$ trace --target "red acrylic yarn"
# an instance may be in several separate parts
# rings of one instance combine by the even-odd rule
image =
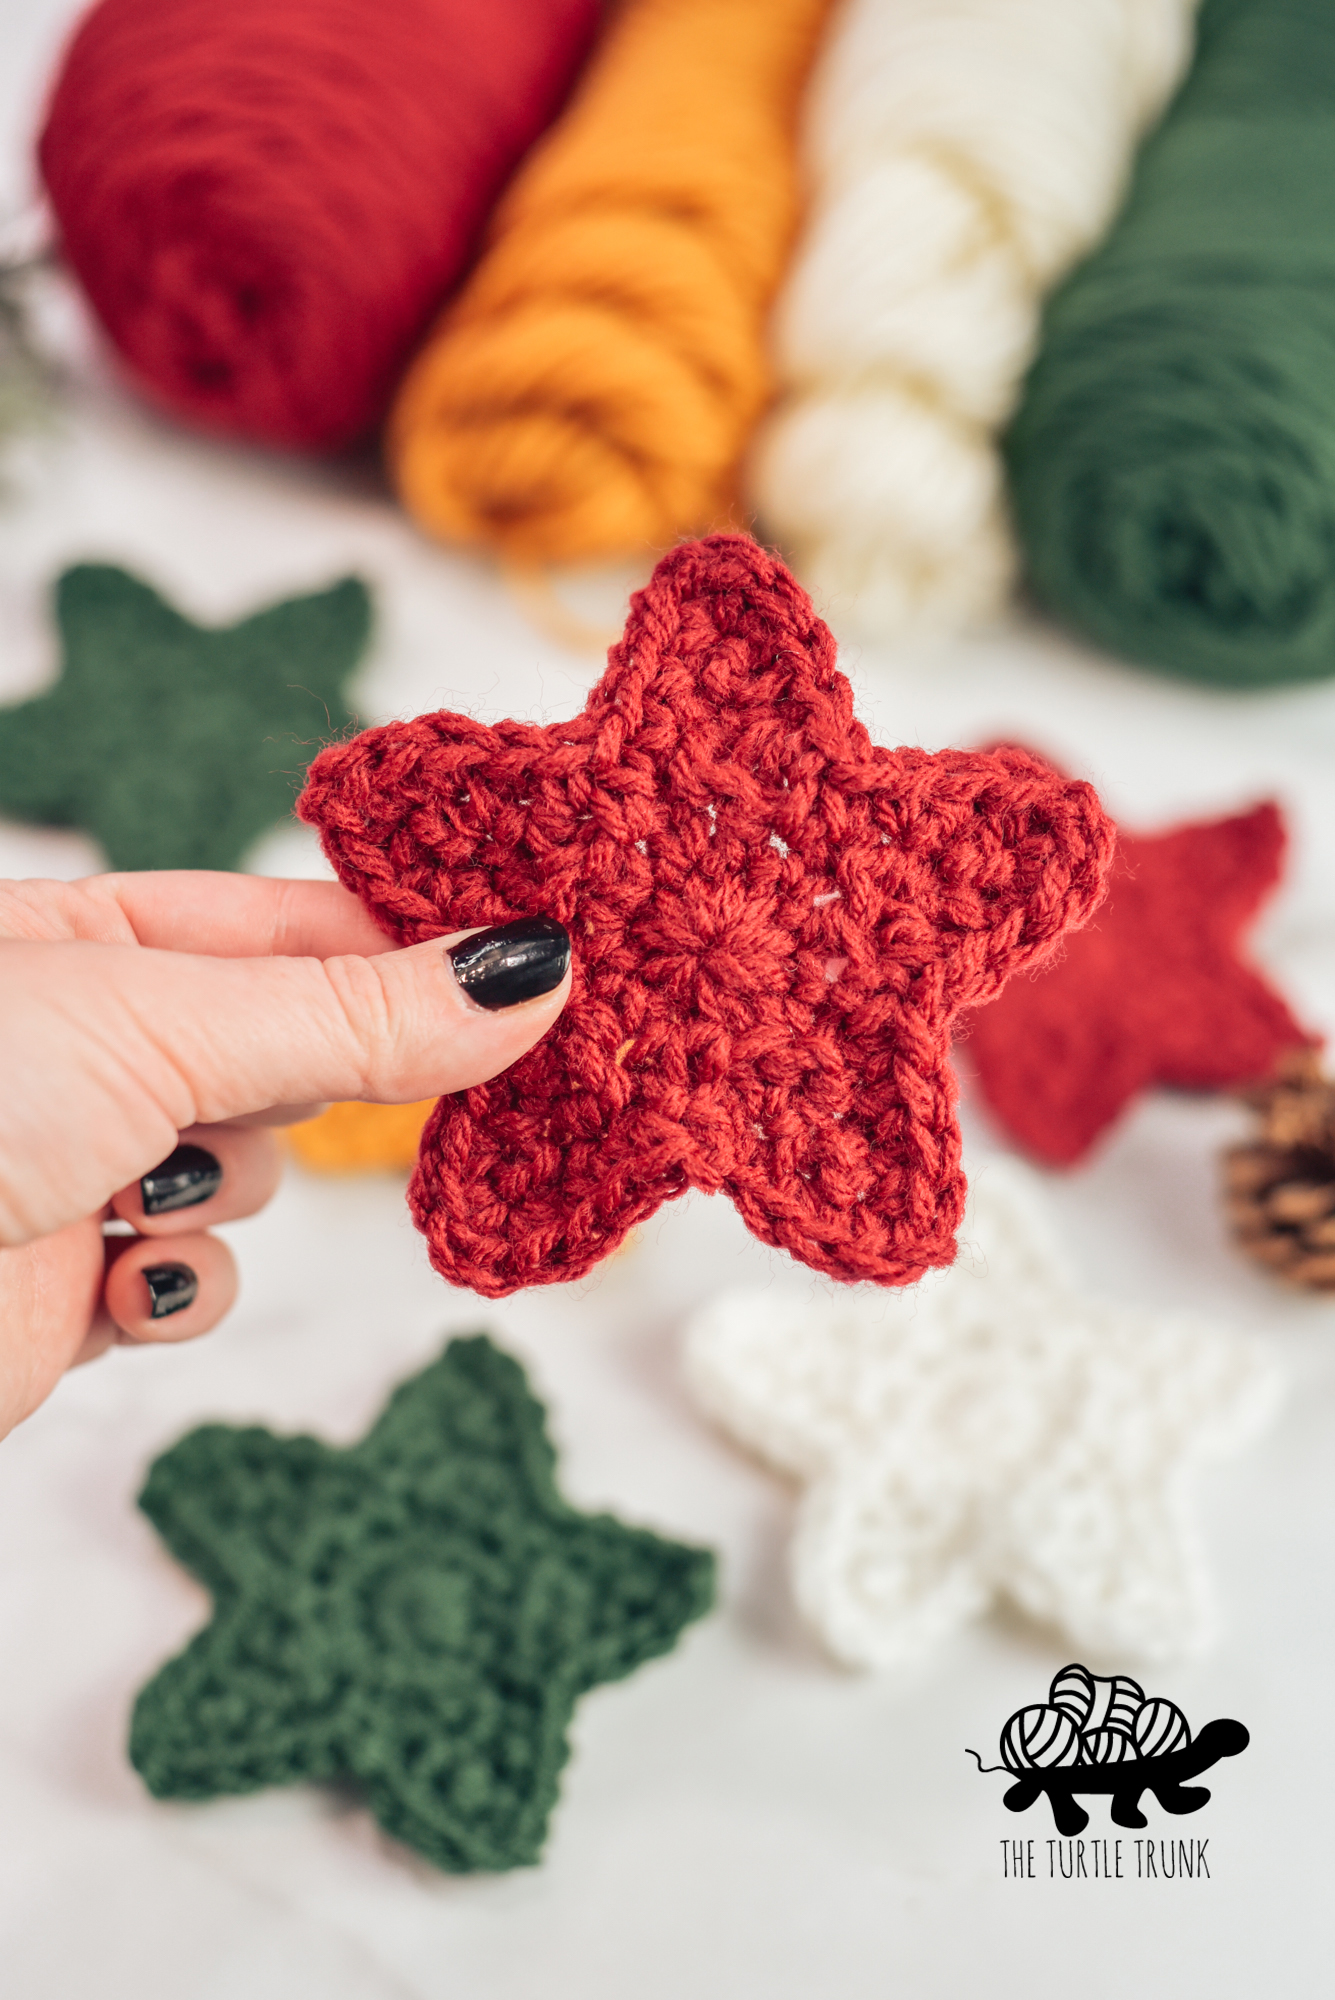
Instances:
[[[107,331],[144,387],[178,414],[212,429],[287,447],[335,448],[366,434],[380,418],[416,341],[461,270],[506,174],[555,112],[599,18],[595,0],[220,0],[104,0],[85,17],[68,48],[49,105],[39,158],[69,259]]]
[[[1112,855],[1112,827],[1089,785],[1064,779],[1033,754],[879,749],[856,718],[831,635],[782,563],[743,536],[717,535],[670,550],[632,606],[624,637],[579,717],[545,726],[440,713],[372,729],[315,757],[297,811],[319,830],[339,877],[401,943],[538,913],[564,922],[574,939],[573,994],[538,1047],[493,1081],[442,1100],[427,1123],[409,1200],[438,1272],[489,1297],[582,1276],[664,1202],[694,1188],[727,1193],[754,1234],[835,1279],[901,1285],[953,1260],[964,1195],[948,1040],[959,1010],[993,998],[1009,975],[1035,967],[1100,901]]]
[[[970,1023],[966,1045],[988,1106],[1013,1142],[1048,1165],[1067,1166],[1082,1158],[1140,1092],[1157,1085],[1204,1092],[1257,1083],[1271,1075],[1284,1053],[1313,1043],[1284,1000],[1247,960],[1241,941],[1281,875],[1287,836],[1279,808],[1269,801],[1239,815],[1182,825],[1152,837],[1119,833],[1107,900],[1091,927],[1068,941],[1061,958],[1032,980],[1014,982]]]

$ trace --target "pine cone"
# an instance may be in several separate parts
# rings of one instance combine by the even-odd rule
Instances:
[[[1237,1241],[1248,1254],[1288,1282],[1315,1290],[1335,1290],[1335,1082],[1321,1075],[1318,1051],[1302,1048],[1286,1057],[1275,1081],[1248,1094],[1247,1099],[1262,1114],[1259,1140],[1229,1149],[1224,1156],[1226,1212]]]

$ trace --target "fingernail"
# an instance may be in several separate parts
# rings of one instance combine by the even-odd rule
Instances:
[[[211,1152],[191,1143],[178,1146],[165,1160],[141,1178],[140,1185],[144,1214],[153,1216],[195,1206],[212,1197],[221,1185],[223,1174],[221,1163]]]
[[[150,1318],[156,1321],[170,1316],[189,1307],[197,1297],[199,1283],[196,1273],[187,1265],[176,1261],[143,1268],[142,1272],[150,1297]]]
[[[474,934],[448,951],[457,981],[470,999],[487,1010],[505,1009],[552,991],[563,979],[571,961],[570,935],[560,923],[548,918],[532,918],[492,927]]]

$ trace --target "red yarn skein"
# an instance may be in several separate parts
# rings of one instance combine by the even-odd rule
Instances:
[[[101,0],[75,32],[54,89],[38,154],[68,256],[106,330],[146,389],[179,414],[210,428],[284,446],[333,448],[359,438],[378,422],[413,346],[463,266],[503,179],[556,110],[596,24],[599,0],[178,0]]]

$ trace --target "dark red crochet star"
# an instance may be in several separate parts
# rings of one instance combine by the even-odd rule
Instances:
[[[1077,1161],[1138,1093],[1156,1083],[1191,1090],[1216,1090],[1268,1076],[1282,1051],[1311,1042],[1282,999],[1239,954],[1240,940],[1281,873],[1286,837],[1278,806],[1268,802],[1247,813],[1140,838],[1119,832],[1108,897],[1089,928],[1068,942],[1059,960],[1032,979],[1014,982],[1001,999],[968,1023],[966,1045],[987,1103],[1010,1137],[1038,1159],[1061,1166]]]
[[[560,1020],[539,1046],[493,1082],[442,1101],[427,1124],[409,1200],[438,1272],[489,1296],[583,1275],[664,1201],[693,1188],[727,1191],[754,1234],[835,1278],[901,1285],[952,1259],[964,1192],[948,1049],[952,1022],[1088,917],[1104,889],[1113,831],[1093,791],[1020,749],[975,753],[877,749],[856,719],[830,634],[783,565],[746,538],[720,535],[675,548],[633,602],[625,635],[580,717],[548,727],[438,714],[374,729],[316,757],[299,810],[320,832],[340,877],[400,942],[540,913],[559,918],[575,938],[574,992]]]

